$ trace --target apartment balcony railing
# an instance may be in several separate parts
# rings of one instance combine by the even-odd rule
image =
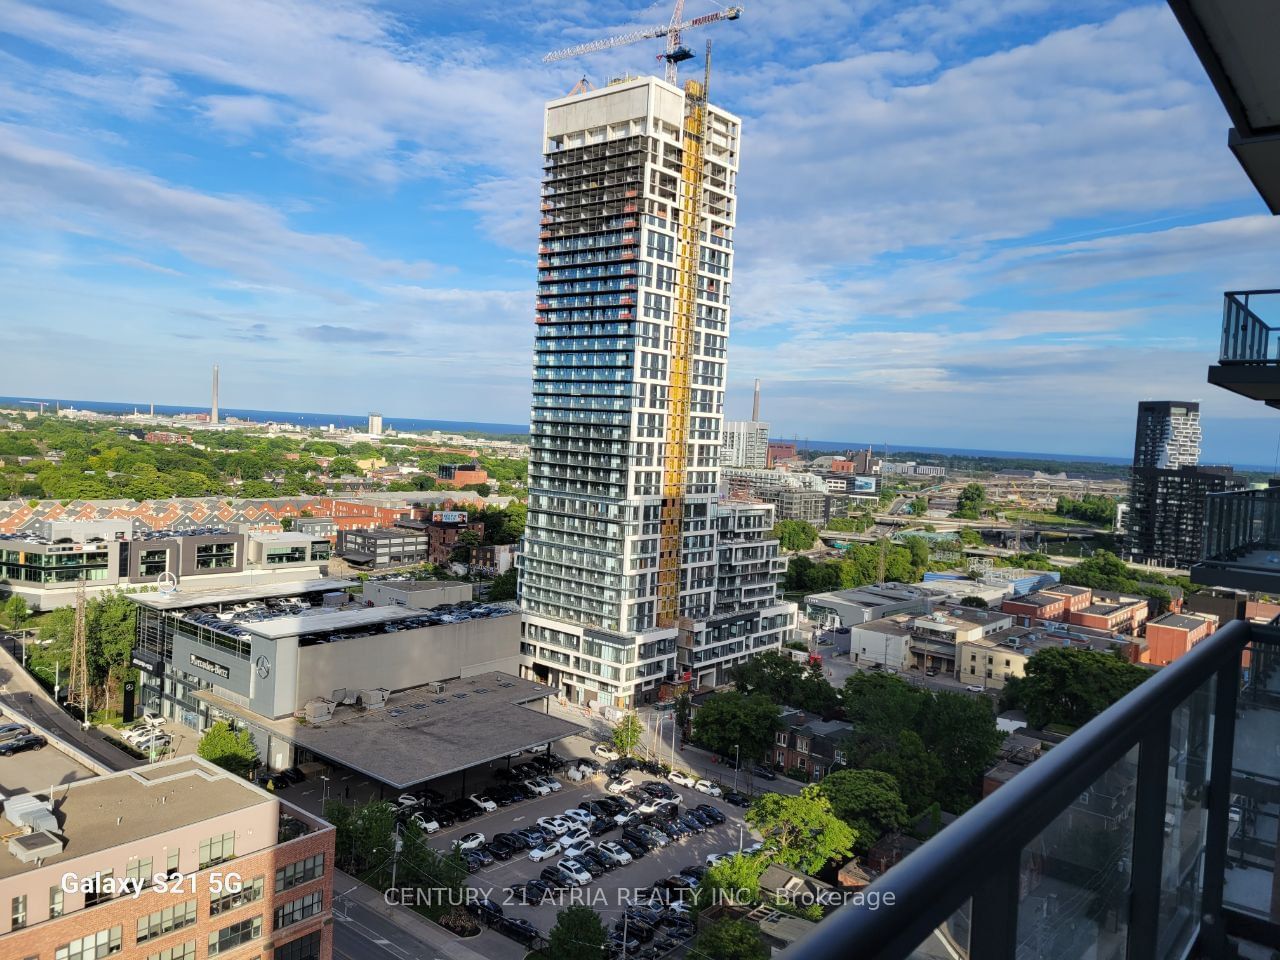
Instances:
[[[1256,400],[1280,407],[1280,327],[1268,324],[1254,309],[1260,299],[1265,303],[1268,298],[1280,295],[1280,289],[1225,292],[1219,362],[1209,368],[1208,382]]]
[[[1046,957],[1065,960],[1182,960],[1185,956],[1228,957],[1236,940],[1264,946],[1262,957],[1280,947],[1280,886],[1274,886],[1280,800],[1280,627],[1233,620],[1032,764],[862,891],[861,902],[846,903],[782,955],[790,960],[869,960],[873,958],[942,957],[1005,960]]]
[[[1194,582],[1206,585],[1270,592],[1280,592],[1280,485],[1266,488],[1208,494],[1206,502],[1204,559],[1192,566],[1191,575]]]

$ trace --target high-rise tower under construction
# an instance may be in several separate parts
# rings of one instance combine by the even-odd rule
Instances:
[[[795,606],[779,601],[780,559],[769,505],[722,501],[719,491],[719,463],[731,289],[740,120],[706,102],[704,86],[693,80],[683,90],[656,78],[635,78],[549,102],[546,109],[529,476],[528,521],[520,564],[524,663],[530,674],[562,688],[573,701],[625,707],[653,699],[664,679],[704,686],[724,681],[724,669],[760,651],[779,648],[794,626]]]

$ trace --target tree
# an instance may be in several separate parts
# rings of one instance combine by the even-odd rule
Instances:
[[[363,473],[355,460],[345,455],[341,455],[333,458],[329,464],[328,471],[331,476],[336,476],[353,475],[358,476]]]
[[[833,812],[852,827],[856,835],[855,849],[864,854],[883,834],[899,829],[906,824],[908,815],[897,781],[892,775],[882,771],[861,769],[857,770],[840,770],[830,774],[819,784],[820,789],[831,805]]]
[[[258,762],[258,750],[248,729],[234,730],[224,721],[218,721],[209,728],[202,737],[197,747],[197,752],[199,756],[239,776],[248,776]]]
[[[780,520],[773,528],[772,536],[780,540],[781,549],[793,551],[806,550],[812,547],[818,538],[818,530],[812,525],[804,521],[794,520]]]
[[[762,856],[744,853],[738,853],[721,859],[707,869],[697,888],[695,895],[695,906],[700,909],[715,905],[753,905],[760,897],[759,881],[760,877],[767,864]]]
[[[516,599],[518,571],[513,567],[505,572],[496,576],[491,583],[489,592],[486,599],[490,601],[512,600]]]
[[[690,954],[699,957],[712,957],[716,960],[768,960],[771,950],[763,941],[758,925],[746,920],[725,919],[716,921],[701,932],[694,941]]]
[[[833,859],[848,857],[857,838],[852,828],[835,814],[829,801],[818,785],[808,785],[796,796],[766,793],[756,798],[744,818],[764,836],[766,846],[775,861],[810,874],[815,873]]]
[[[927,514],[928,510],[928,500],[924,497],[917,497],[912,500],[910,507],[911,511],[914,516],[923,516]]]
[[[736,691],[712,694],[701,706],[693,718],[693,737],[698,743],[722,756],[733,757],[737,746],[743,759],[761,760],[773,741],[775,732],[782,728],[778,706],[765,696],[758,694],[748,696]]]
[[[636,755],[642,740],[644,729],[636,713],[632,711],[624,716],[615,726],[612,732],[613,742],[620,754],[625,757]]]
[[[16,630],[22,629],[29,616],[29,609],[26,601],[21,595],[13,594],[6,601],[3,608],[4,616],[10,627]]]
[[[898,677],[880,672],[854,673],[845,682],[842,695],[846,716],[861,736],[874,738],[880,741],[895,739],[901,731],[913,729],[929,695],[927,691],[913,686]]]
[[[894,741],[867,757],[863,764],[866,768],[882,771],[892,776],[899,786],[903,801],[909,811],[919,812],[935,802],[938,786],[944,775],[942,764],[927,748],[919,734],[912,730],[902,730]]]
[[[983,508],[986,503],[986,495],[985,490],[981,484],[974,482],[966,485],[957,498],[957,509],[951,516],[964,519],[979,519]]]
[[[574,905],[559,911],[556,922],[548,934],[548,946],[543,955],[556,960],[600,960],[604,955],[604,946],[608,937],[608,932],[599,915],[588,906]]]
[[[985,599],[979,596],[967,596],[958,601],[961,606],[978,609],[986,609],[990,606]]]
[[[1030,726],[1042,728],[1051,723],[1078,728],[1135,688],[1150,675],[1143,667],[1128,662],[1117,654],[1063,647],[1048,647],[1037,652],[1025,665],[1025,677],[1008,680],[1002,699],[1002,707],[1025,710]]]
[[[778,703],[797,707],[830,717],[837,712],[839,695],[826,679],[820,664],[806,666],[792,657],[776,651],[769,651],[729,669],[729,677],[738,690],[746,694],[759,693]]]
[[[682,732],[686,732],[688,729],[692,711],[692,702],[688,692],[683,692],[676,698],[674,708],[676,724]]]
[[[282,530],[287,532],[292,530],[294,523],[294,518],[290,516],[285,516],[280,519]]]
[[[915,570],[923,571],[928,568],[930,561],[930,547],[928,542],[925,538],[918,536],[908,536],[903,538],[902,543],[908,549],[912,566]],[[912,577],[913,582],[919,577]]]
[[[938,692],[928,699],[921,716],[920,734],[928,745],[931,754],[940,762],[943,773],[936,798],[949,810],[959,812],[970,805],[985,772],[994,760],[1005,737],[997,728],[994,714],[988,700],[950,692]]]

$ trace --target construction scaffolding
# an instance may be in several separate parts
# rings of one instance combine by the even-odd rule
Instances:
[[[659,550],[657,578],[657,624],[667,628],[678,624],[680,577],[688,448],[690,403],[702,228],[704,153],[707,130],[707,99],[712,51],[707,43],[704,82],[689,80],[685,85],[680,211],[676,247],[676,294],[673,305]]]

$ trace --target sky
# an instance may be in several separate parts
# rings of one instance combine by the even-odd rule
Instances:
[[[0,394],[184,404],[207,403],[210,364],[220,363],[222,406],[500,422],[528,420],[543,101],[565,95],[584,74],[598,86],[619,73],[655,73],[658,40],[546,65],[544,51],[667,21],[671,6],[621,0],[466,1],[0,0]],[[1124,456],[1130,450],[1139,399],[1202,400],[1205,460],[1270,465],[1280,449],[1276,412],[1206,385],[1206,368],[1217,356],[1222,290],[1274,286],[1280,231],[1226,147],[1228,118],[1166,4],[1043,0],[756,0],[739,19],[687,34],[695,50],[714,40],[712,100],[744,118],[727,417],[747,418],[753,378],[763,380],[763,415],[777,437]],[[720,8],[689,0],[688,17]]]

